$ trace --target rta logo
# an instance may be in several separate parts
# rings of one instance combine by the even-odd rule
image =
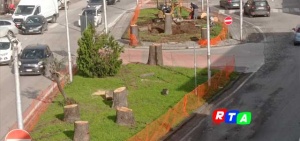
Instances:
[[[228,110],[224,108],[220,108],[222,109],[218,109],[213,112],[213,116],[212,117],[213,121],[215,124],[219,124],[225,121],[225,123],[231,124],[246,125],[250,124],[251,122],[252,116],[251,112],[240,112],[237,110]]]

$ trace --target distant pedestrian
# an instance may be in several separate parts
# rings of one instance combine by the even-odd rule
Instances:
[[[195,4],[191,2],[191,7],[190,8],[192,9],[193,17],[194,20],[198,19],[199,10],[198,12],[199,7]]]

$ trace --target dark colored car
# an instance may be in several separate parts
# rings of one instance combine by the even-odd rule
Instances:
[[[293,42],[295,46],[300,44],[300,24],[296,26],[297,27],[292,29],[294,32]]]
[[[23,22],[22,22],[21,26],[21,30],[23,34],[38,33],[43,34],[45,30],[46,32],[48,29],[48,23],[45,17],[43,16],[38,15],[35,15],[27,17],[27,19]]]
[[[92,7],[95,6],[103,5],[103,0],[88,0],[88,6]],[[117,0],[106,0],[106,4],[109,5],[114,5],[115,4]],[[103,9],[103,6],[102,7]]]
[[[270,7],[267,1],[268,0],[248,0],[244,6],[244,13],[245,15],[249,15],[249,17],[258,16],[256,15],[263,16],[269,17],[270,15]]]
[[[229,9],[240,8],[240,0],[220,0],[220,7],[222,7],[226,9],[227,11]]]
[[[24,75],[41,74],[46,75],[46,68],[49,62],[53,60],[54,59],[53,54],[50,49],[48,45],[42,44],[37,44],[35,45],[29,45],[25,47],[19,57],[19,71],[20,75]]]

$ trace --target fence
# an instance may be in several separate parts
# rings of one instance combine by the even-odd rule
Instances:
[[[205,103],[205,101],[212,97],[216,92],[220,90],[219,88],[225,86],[230,79],[230,75],[234,70],[235,60],[232,56],[232,59],[228,61],[225,67],[214,75],[211,79],[211,86],[208,86],[208,82],[202,84],[197,87],[191,92],[185,95],[175,106],[170,109],[163,115],[151,123],[147,125],[144,129],[128,140],[129,141],[155,141],[159,140],[168,133],[171,129],[177,125],[187,117],[195,110]]]

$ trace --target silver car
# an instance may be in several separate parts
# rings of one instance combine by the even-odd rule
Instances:
[[[295,27],[297,28],[293,28],[294,34],[293,41],[294,45],[299,45],[300,43],[300,24]]]
[[[19,29],[16,27],[15,23],[11,20],[5,20],[1,19],[0,22],[0,33],[1,37],[4,35],[9,35],[7,36],[15,37],[15,35],[19,33]]]

